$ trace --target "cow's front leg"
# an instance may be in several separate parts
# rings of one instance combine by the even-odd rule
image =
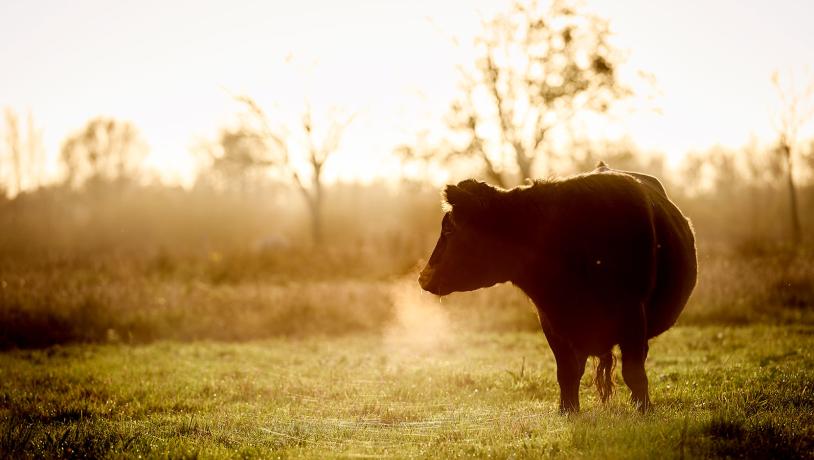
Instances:
[[[541,316],[541,324],[545,335],[554,355],[557,366],[557,377],[560,388],[560,412],[565,414],[578,412],[580,408],[579,401],[579,385],[584,372],[587,359],[587,355],[582,354],[573,349],[570,343],[553,332],[550,326]]]
[[[584,372],[587,359],[587,356],[580,356],[572,352],[554,353],[557,364],[557,376],[560,389],[560,412],[566,414],[579,412],[580,408],[579,397],[579,388],[581,379]]]

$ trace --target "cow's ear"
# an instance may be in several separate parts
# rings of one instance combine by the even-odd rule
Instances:
[[[499,191],[495,188],[485,183],[469,179],[458,183],[457,185],[449,185],[445,188],[444,195],[447,206],[453,209],[457,215],[467,218],[476,218],[483,215]]]
[[[453,209],[463,211],[468,209],[472,209],[479,206],[479,201],[475,195],[457,185],[447,185],[444,190],[444,204]]]
[[[457,184],[458,187],[471,193],[483,200],[488,200],[495,196],[498,191],[496,188],[484,182],[472,179],[466,179]]]

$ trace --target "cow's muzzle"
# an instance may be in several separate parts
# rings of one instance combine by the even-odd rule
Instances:
[[[434,270],[428,267],[421,271],[418,281],[423,290],[424,289],[427,290],[431,283],[434,272]]]
[[[440,285],[435,278],[435,269],[428,266],[424,268],[420,274],[419,279],[419,283],[422,289],[429,292],[437,295],[441,295]]]

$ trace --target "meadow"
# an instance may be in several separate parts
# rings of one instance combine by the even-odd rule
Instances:
[[[5,65],[0,83],[0,459],[394,458],[733,459],[814,459],[814,75],[810,73],[813,2],[685,2],[549,0],[401,2],[311,0],[307,2],[101,2],[0,2],[0,59]],[[638,242],[651,240],[660,259],[653,280],[684,286],[682,264],[664,226],[685,227],[679,215],[656,219],[652,235],[643,225],[645,215],[657,216],[664,202],[651,194],[661,187],[689,220],[697,238],[698,282],[675,326],[652,340],[646,361],[653,411],[636,411],[618,365],[611,370],[617,391],[603,404],[594,388],[595,363],[590,362],[581,382],[581,412],[560,414],[556,362],[543,334],[535,306],[510,283],[438,298],[421,290],[417,278],[439,238],[442,216],[458,203],[444,232],[452,248],[434,260],[489,254],[436,265],[427,287],[475,286],[450,279],[507,273],[533,291],[528,267],[549,255],[544,290],[582,284],[593,293],[568,289],[575,311],[552,315],[552,326],[565,330],[596,310],[593,299],[605,294],[608,309],[632,327],[641,322],[630,301],[646,281],[620,251],[630,247],[632,261],[643,260]],[[584,318],[583,335],[615,337],[634,348],[639,331],[612,331],[594,316]],[[559,179],[608,169],[653,175],[661,185],[638,175],[643,186],[607,175],[570,185]],[[539,192],[490,200],[468,178],[506,190],[540,181]],[[563,291],[536,296],[561,304]]]
[[[191,458],[206,457],[261,458],[407,457],[572,458],[811,458],[814,442],[812,381],[814,374],[811,326],[681,326],[653,341],[648,367],[655,411],[643,417],[630,407],[623,386],[606,406],[598,402],[587,374],[582,382],[582,413],[567,417],[558,414],[555,364],[541,333],[454,333],[428,340],[413,340],[409,334],[365,334],[342,337],[314,337],[230,343],[208,341],[177,343],[161,341],[147,345],[68,345],[39,350],[19,350],[1,354],[3,420],[0,433],[0,451],[7,457],[66,458],[125,457]]]
[[[811,458],[814,447],[812,382],[814,378],[814,258],[808,246],[792,248],[769,238],[722,245],[710,236],[717,227],[699,217],[699,283],[677,326],[653,341],[647,363],[655,411],[641,417],[628,403],[628,392],[616,370],[617,391],[609,404],[600,404],[592,387],[591,363],[582,381],[582,413],[566,417],[559,414],[555,362],[541,332],[533,305],[510,284],[438,298],[419,291],[415,273],[435,241],[439,214],[436,190],[400,195],[348,191],[336,194],[325,225],[332,240],[317,248],[296,239],[298,219],[283,208],[249,208],[246,200],[148,189],[137,194],[81,196],[45,191],[0,205],[5,230],[0,236],[0,454],[12,458],[300,458],[457,457],[528,458]],[[285,236],[266,237],[271,227]]]

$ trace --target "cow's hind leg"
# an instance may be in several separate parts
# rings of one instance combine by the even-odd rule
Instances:
[[[561,338],[551,330],[550,326],[543,320],[541,320],[544,332],[548,342],[553,352],[557,366],[557,377],[560,388],[560,412],[565,414],[578,412],[580,407],[579,402],[579,389],[580,381],[584,372],[587,359],[587,355],[578,352],[574,350],[571,344]]]
[[[639,309],[626,325],[627,330],[620,344],[622,359],[622,374],[625,382],[631,391],[631,399],[635,407],[642,413],[647,412],[650,408],[650,402],[648,390],[648,382],[645,369],[645,362],[648,351],[646,328],[646,323],[643,309]]]
[[[612,350],[608,350],[608,351],[599,355],[598,358],[594,382],[602,404],[608,401],[613,392],[613,377],[616,361]]]

